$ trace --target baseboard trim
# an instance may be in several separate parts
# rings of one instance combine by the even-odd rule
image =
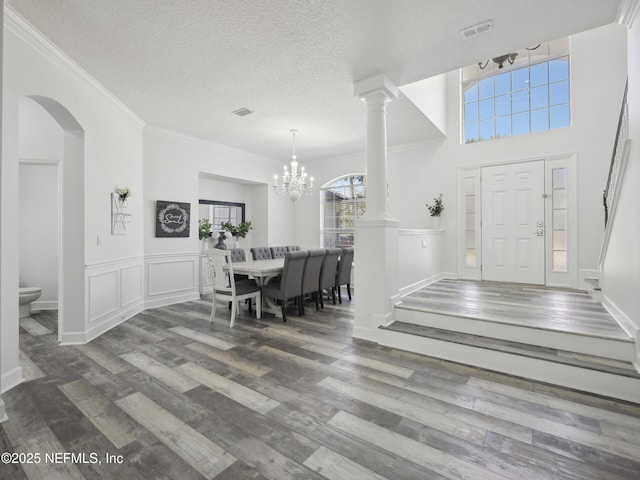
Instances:
[[[356,339],[370,341],[378,344],[378,329],[373,329],[360,326],[354,325],[353,330],[352,337]]]
[[[51,310],[57,310],[58,308],[58,302],[57,300],[54,300],[50,301],[36,301],[31,304],[31,307],[32,311]]]
[[[25,380],[21,366],[19,366],[3,374],[0,379],[1,389],[0,393],[4,393],[8,391],[18,385],[24,382]]]
[[[605,308],[623,330],[631,337],[635,339],[640,329],[632,320],[609,299],[604,293],[600,292],[602,306]]]
[[[445,272],[440,272],[424,279],[404,287],[400,288],[399,293],[401,297],[409,295],[425,287],[445,278]]]
[[[118,310],[102,321],[83,332],[63,332],[59,338],[59,344],[63,346],[86,344],[90,342],[94,339],[121,324],[144,310],[142,301],[140,300],[135,304],[125,309]]]
[[[0,397],[0,423],[2,423],[8,420],[8,418],[6,414],[5,407],[4,403]]]
[[[144,310],[161,307],[174,304],[200,299],[200,291],[190,291],[185,293],[170,295],[164,295],[159,298],[147,299],[144,303]]]

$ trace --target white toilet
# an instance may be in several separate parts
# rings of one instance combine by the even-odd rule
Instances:
[[[41,295],[41,288],[37,287],[19,287],[19,317],[22,318],[29,317],[31,312],[31,302],[37,300]]]

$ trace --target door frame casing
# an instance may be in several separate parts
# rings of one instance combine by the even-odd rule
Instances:
[[[503,165],[543,161],[545,174],[544,189],[547,196],[545,200],[545,252],[544,256],[545,268],[545,285],[578,289],[578,224],[577,153],[571,153],[558,155],[484,163],[459,167],[457,178],[457,203],[458,207],[457,238],[458,277],[461,279],[482,280],[482,233],[480,220],[482,213],[482,187],[480,179],[482,168]],[[558,168],[567,168],[567,232],[567,270],[563,272],[553,271],[552,266],[552,234],[550,220],[552,216],[551,175],[552,170]],[[476,260],[475,266],[466,266],[466,209],[465,182],[473,182],[475,186],[475,238]]]
[[[545,237],[545,161],[534,161],[481,167],[481,236],[482,280],[544,285],[546,280]]]

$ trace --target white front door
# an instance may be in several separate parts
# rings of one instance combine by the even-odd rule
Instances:
[[[544,234],[545,230],[544,205],[544,161],[535,161],[504,165],[483,167],[481,172],[482,188],[482,280],[538,284],[545,284],[544,255]]]

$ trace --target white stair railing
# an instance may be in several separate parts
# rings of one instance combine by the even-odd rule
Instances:
[[[606,187],[603,193],[603,200],[605,224],[605,229],[599,259],[599,268],[601,273],[607,250],[616,209],[618,196],[622,178],[623,178],[629,154],[629,145],[630,141],[629,136],[627,95],[628,85],[628,80],[625,87],[621,110],[616,134],[609,174],[607,181]]]
[[[623,171],[626,149],[626,143],[629,138],[628,121],[628,110],[627,97],[628,83],[626,84],[623,99],[613,151],[609,174],[606,187],[603,193],[603,202],[605,210],[605,226],[607,225],[617,196],[618,186],[620,176]]]

